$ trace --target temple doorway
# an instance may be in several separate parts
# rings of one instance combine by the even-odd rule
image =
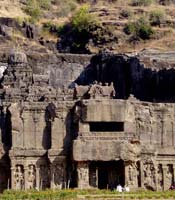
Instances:
[[[125,171],[124,162],[121,160],[117,161],[107,162],[91,162],[89,168],[89,170],[90,186],[94,187],[98,187],[100,189],[112,189],[116,188],[118,184],[124,186],[125,182]]]
[[[108,169],[107,168],[99,167],[98,170],[98,188],[101,189],[106,189],[108,186],[108,181],[109,183],[108,176]]]
[[[11,187],[10,182],[11,182],[10,180],[11,176],[10,167],[10,161],[8,157],[6,155],[4,158],[0,159],[0,193],[1,193],[6,189],[10,188]]]

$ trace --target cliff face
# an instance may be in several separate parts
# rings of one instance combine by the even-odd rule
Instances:
[[[175,82],[175,66],[174,53],[172,52],[163,53],[146,51],[135,56],[120,54],[114,54],[105,52],[95,55],[54,54],[36,54],[28,55],[29,64],[33,71],[33,77],[34,81],[41,86],[47,84],[55,88],[64,86],[69,87],[74,87],[74,82],[80,85],[88,85],[92,83],[96,80],[103,83],[109,83],[113,82],[116,90],[116,98],[123,99],[127,99],[132,93],[137,98],[144,101],[171,102],[175,100],[175,92],[174,88]],[[7,65],[6,59],[1,58],[0,63],[2,71],[4,70]]]
[[[145,58],[141,55],[137,57],[131,57],[124,55],[116,55],[108,53],[102,53],[92,57],[91,61],[89,65],[81,74],[77,79],[76,83],[84,85],[89,84],[96,80],[103,83],[109,82],[107,83],[113,82],[116,90],[116,98],[127,99],[131,93],[137,98],[141,100],[148,101],[170,101],[170,102],[175,100],[175,92],[174,88],[175,80],[175,70],[172,65],[170,68],[170,63],[166,62],[162,63],[161,68],[156,68],[156,64],[157,62],[161,63],[161,61],[156,59],[152,60],[149,56],[149,64]],[[142,60],[142,62],[139,61]]]

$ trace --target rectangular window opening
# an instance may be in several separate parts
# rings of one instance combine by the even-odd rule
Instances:
[[[123,132],[124,130],[124,122],[91,122],[89,123],[90,127],[90,131],[93,132]]]

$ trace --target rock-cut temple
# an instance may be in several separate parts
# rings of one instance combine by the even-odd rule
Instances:
[[[0,100],[0,191],[9,188],[17,190],[37,188],[41,190],[48,188],[57,189],[72,188],[89,189],[87,188],[114,189],[118,184],[127,185],[132,189],[143,188],[151,190],[168,190],[175,178],[175,104],[174,97],[162,84],[161,80],[165,78],[164,73],[154,72],[148,73],[149,69],[142,70],[143,66],[136,63],[137,59],[120,56],[113,57],[113,61],[123,66],[113,70],[109,67],[105,68],[103,61],[94,68],[89,67],[85,69],[70,87],[53,87],[49,82],[36,79],[35,73],[27,60],[27,56],[20,52],[14,52],[9,55],[6,68],[1,79]],[[162,92],[167,94],[168,100],[163,99]],[[98,63],[95,57],[91,62]],[[175,76],[169,77],[174,82]],[[173,86],[171,90],[175,91]]]

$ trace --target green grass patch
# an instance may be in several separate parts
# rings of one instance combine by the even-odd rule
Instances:
[[[83,197],[87,199],[108,199],[113,198],[119,199],[117,198],[130,199],[175,199],[175,191],[158,192],[146,191],[141,191],[125,193],[119,193],[115,191],[105,190],[99,190],[95,189],[85,190],[72,189],[62,190],[48,190],[50,189],[43,191],[30,190],[26,191],[16,191],[12,190],[4,191],[4,193],[0,195],[0,199],[3,200],[49,200],[70,199],[78,199]]]

